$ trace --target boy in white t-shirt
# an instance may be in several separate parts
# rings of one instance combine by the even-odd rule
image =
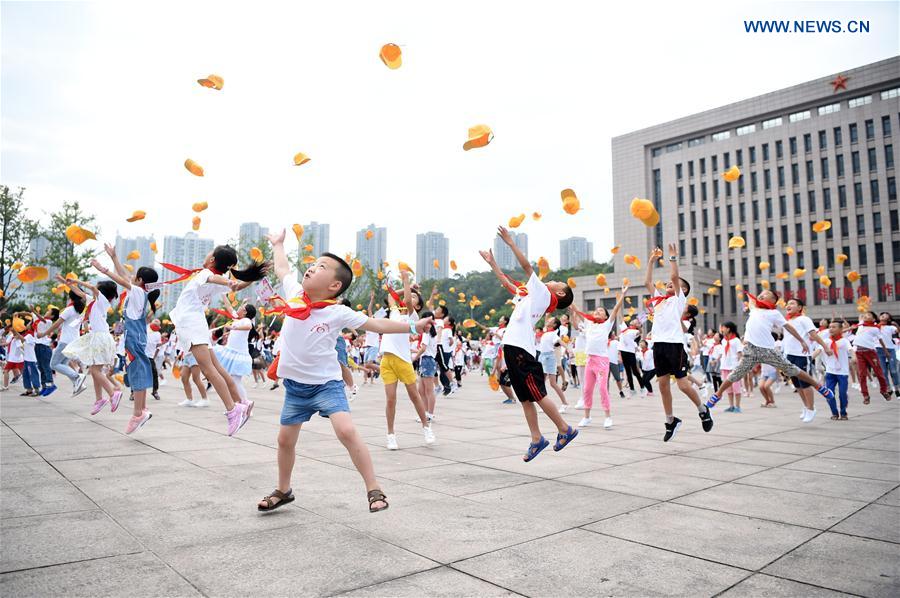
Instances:
[[[658,247],[651,252],[648,262],[645,284],[648,291],[653,297],[649,300],[653,313],[652,337],[654,342],[653,355],[659,389],[666,417],[665,431],[663,441],[668,442],[673,438],[681,425],[681,420],[674,416],[670,376],[675,378],[677,387],[697,406],[703,432],[709,432],[714,425],[708,407],[703,404],[697,391],[688,378],[688,357],[684,347],[684,331],[682,322],[687,304],[686,296],[690,291],[690,284],[679,276],[677,246],[669,244],[669,260],[671,267],[671,275],[664,294],[658,293],[653,283],[653,274],[654,266],[663,255],[662,249]]]
[[[748,292],[751,308],[745,327],[743,354],[739,364],[706,403],[708,407],[713,407],[735,382],[740,380],[758,364],[765,363],[773,366],[788,376],[794,376],[816,387],[818,392],[827,399],[833,399],[834,395],[824,384],[820,384],[807,373],[788,361],[781,352],[775,349],[775,342],[772,332],[774,328],[780,326],[786,332],[794,337],[808,352],[808,344],[787,321],[783,315],[776,308],[778,294],[766,288],[757,298]],[[830,348],[825,348],[826,354],[830,354]]]
[[[507,229],[501,226],[498,230],[498,236],[510,248],[528,279],[527,284],[516,283],[502,272],[496,262],[491,250],[478,252],[491,268],[503,287],[515,296],[515,306],[503,338],[504,359],[513,389],[522,406],[531,435],[531,443],[522,460],[529,462],[550,444],[540,432],[535,402],[548,415],[558,430],[557,441],[554,447],[555,452],[561,450],[577,436],[578,431],[567,424],[552,401],[545,401],[546,395],[544,369],[535,357],[534,325],[546,315],[558,309],[565,309],[572,303],[573,293],[566,283],[554,281],[543,283],[534,271],[531,264],[513,240]]]
[[[831,355],[823,355],[823,362],[825,366],[825,384],[840,400],[840,411],[834,397],[827,399],[832,415],[831,420],[847,420],[848,390],[850,354],[852,350],[852,344],[843,336],[842,323],[834,319],[829,325],[827,342],[831,350]],[[825,352],[821,349],[817,349],[815,355]]]
[[[877,318],[874,312],[866,311],[860,317],[860,321],[856,329],[856,335],[853,342],[859,373],[859,378],[864,404],[869,404],[870,400],[868,388],[868,378],[870,369],[878,381],[880,392],[885,401],[892,401],[892,395],[887,385],[887,380],[879,362],[876,351],[877,348],[887,349],[878,326],[876,322]]]
[[[281,413],[278,440],[278,484],[275,490],[258,503],[258,511],[270,511],[295,500],[291,488],[291,476],[296,456],[295,451],[302,424],[310,420],[316,413],[329,419],[338,438],[345,447],[365,483],[370,513],[388,509],[386,497],[378,485],[369,451],[353,423],[335,347],[337,338],[345,328],[366,330],[384,334],[419,334],[433,322],[430,318],[421,318],[415,324],[372,318],[337,303],[336,298],[350,286],[354,274],[344,260],[330,253],[323,254],[305,272],[301,282],[291,268],[284,249],[285,230],[267,236],[272,245],[274,269],[286,292],[282,304],[271,310],[285,315],[280,338],[282,343],[276,373],[285,386],[285,401]]]

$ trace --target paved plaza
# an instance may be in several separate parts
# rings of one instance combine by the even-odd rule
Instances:
[[[900,405],[876,399],[867,407],[854,392],[848,422],[830,422],[824,401],[818,400],[819,417],[809,426],[799,423],[800,401],[786,388],[777,396],[778,409],[760,409],[758,396],[746,401],[744,414],[715,413],[715,429],[705,435],[688,400],[676,397],[676,411],[686,422],[674,442],[663,444],[660,399],[614,399],[614,429],[602,429],[602,414],[563,452],[544,451],[532,464],[520,460],[529,440],[520,407],[505,405],[478,374],[467,376],[461,393],[438,402],[435,446],[425,447],[410,404],[402,399],[398,409],[399,452],[384,449],[383,387],[364,387],[352,406],[356,424],[368,443],[391,509],[369,515],[362,482],[326,420],[317,417],[302,431],[294,480],[295,502],[267,515],[256,512],[256,502],[275,487],[276,435],[283,391],[249,390],[256,403],[253,420],[234,438],[226,438],[224,411],[214,394],[211,409],[180,408],[181,387],[163,386],[161,402],[150,401],[154,419],[132,438],[123,433],[131,407],[125,400],[117,413],[89,417],[92,389],[73,399],[66,388],[41,401],[7,392],[0,397],[2,488],[2,567],[0,596],[298,596],[329,595],[414,596],[838,596],[899,596],[900,588]],[[577,410],[565,416],[574,425],[582,415]],[[548,419],[541,418],[546,435],[552,431]],[[568,398],[574,405],[578,391],[570,388]]]

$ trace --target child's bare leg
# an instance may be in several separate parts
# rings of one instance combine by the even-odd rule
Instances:
[[[207,399],[206,385],[203,381],[201,375],[201,370],[198,365],[190,368],[191,374],[191,378],[198,389],[202,399]]]
[[[564,434],[568,432],[569,426],[568,424],[559,412],[559,411],[555,404],[551,401],[546,401],[546,395],[538,404],[544,412],[556,426],[560,434]]]
[[[193,399],[192,392],[190,384],[192,373],[193,368],[187,367],[183,367],[181,374],[181,380],[182,384],[187,400],[192,401]]]
[[[667,418],[674,417],[672,403],[673,405],[670,383],[670,375],[665,375],[657,379],[659,390],[663,405],[665,414]]]
[[[374,473],[374,468],[369,450],[354,425],[349,412],[332,413],[329,418],[337,437],[347,450],[352,461],[357,470],[363,478],[367,491],[380,488]],[[376,501],[372,506],[376,508],[386,505],[380,501]]]
[[[410,399],[422,423],[423,427],[427,427],[428,425],[425,407],[424,408],[424,403],[418,391],[416,382],[405,385]]]
[[[353,379],[352,372],[348,366],[341,364],[340,365],[342,373],[342,378],[344,383],[346,387],[351,388],[354,383]]]
[[[679,389],[683,393],[698,407],[701,405],[701,400],[697,391],[691,383],[686,378],[676,379],[676,383]]]
[[[295,450],[302,424],[294,425],[281,425],[279,431],[277,439],[278,447],[277,455],[278,469],[278,480],[277,489],[286,494],[291,488],[291,476],[296,457]],[[267,506],[265,501],[260,501],[259,505],[263,507]]]
[[[394,434],[394,425],[396,413],[397,389],[397,382],[385,385],[386,403],[385,412],[387,423],[388,434]]]
[[[532,444],[539,442],[542,436],[538,423],[537,412],[534,402],[528,401],[521,402],[521,403],[531,437]]]
[[[102,370],[102,366],[96,365],[92,365],[89,369],[90,374],[94,383],[94,387],[96,400],[101,400],[104,391],[110,396],[114,391],[114,387],[109,382]]]
[[[212,362],[215,358],[207,345],[195,345],[191,347],[191,351],[196,359],[201,370],[213,387],[226,408],[227,411],[231,411],[234,407],[235,403],[231,395],[226,379],[220,374],[216,365],[219,362]],[[230,376],[226,377],[230,380]]]
[[[562,404],[566,405],[568,404],[566,400],[565,396],[558,383],[555,374],[546,374],[545,378],[547,382],[556,393],[560,399]]]
[[[814,410],[814,401],[813,390],[810,386],[802,389],[798,389],[798,393],[805,408],[809,410]],[[814,386],[818,387],[818,383]]]
[[[133,412],[133,416],[141,416],[143,411],[146,407],[146,389],[142,389],[144,390],[134,391]]]
[[[799,370],[796,375],[799,379],[809,384],[814,388],[818,389],[822,385],[806,372],[801,370]]]

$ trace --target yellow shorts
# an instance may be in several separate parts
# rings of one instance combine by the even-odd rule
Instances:
[[[578,367],[583,367],[587,365],[587,354],[581,351],[575,352],[575,365]]]
[[[392,384],[399,381],[405,385],[416,383],[416,376],[412,364],[391,353],[385,353],[382,358],[380,366],[381,377],[384,384]]]

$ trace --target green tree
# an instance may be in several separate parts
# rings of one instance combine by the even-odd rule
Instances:
[[[23,197],[25,189],[21,188],[16,192],[11,192],[8,186],[0,185],[0,227],[2,231],[0,238],[0,288],[3,292],[3,297],[0,301],[0,306],[4,305],[13,300],[21,286],[15,279],[16,272],[9,267],[14,263],[22,262],[28,265],[30,250],[31,241],[38,235],[38,225],[36,221],[28,218]]]
[[[47,239],[49,248],[46,254],[39,260],[40,264],[63,275],[73,272],[81,279],[87,278],[91,272],[90,262],[100,252],[77,246],[66,238],[66,229],[74,223],[99,235],[95,227],[95,217],[83,211],[78,201],[63,202],[61,209],[50,213],[50,225],[40,229],[39,235]],[[52,301],[54,297],[50,291],[55,282],[51,279],[44,283],[44,292],[36,299],[36,303],[42,303]]]

